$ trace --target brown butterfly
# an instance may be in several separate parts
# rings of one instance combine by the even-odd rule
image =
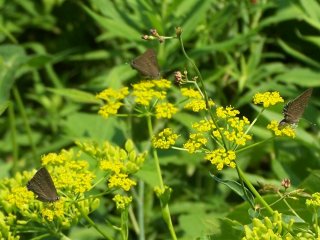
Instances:
[[[58,200],[59,198],[55,187],[52,179],[49,173],[45,167],[42,167],[37,171],[33,177],[27,184],[27,188],[28,190],[33,192],[37,195],[37,199],[44,202],[54,202]]]
[[[311,97],[313,89],[311,88],[305,91],[300,95],[293,100],[287,103],[284,107],[283,111],[284,119],[280,121],[279,126],[279,127],[283,127],[286,125],[296,125],[303,114],[308,103],[310,97]]]
[[[152,49],[147,49],[144,53],[133,60],[132,59],[131,66],[132,68],[136,69],[139,73],[145,77],[154,79],[158,79],[160,76],[160,72],[156,55],[156,52]]]

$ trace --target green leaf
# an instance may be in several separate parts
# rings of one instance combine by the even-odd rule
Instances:
[[[278,42],[279,44],[283,49],[285,51],[289,54],[306,63],[314,67],[319,68],[320,68],[320,63],[308,57],[302,53],[297,51],[291,47],[283,41],[280,39],[278,39]]]
[[[28,59],[23,48],[21,46],[11,45],[3,45],[1,46],[0,47],[0,104],[3,104],[5,102],[9,99],[10,92],[13,85],[17,76],[17,71],[27,60]]]
[[[223,180],[210,173],[210,176],[216,180],[216,181],[221,183],[227,186],[228,187],[237,194],[245,200],[251,202],[252,207],[254,204],[254,197],[250,191],[245,186],[244,190],[246,191],[246,194],[244,194],[243,189],[241,184],[235,181],[231,180]],[[247,195],[250,198],[248,199],[247,200]]]
[[[4,111],[8,108],[10,102],[8,101],[4,101],[6,102],[0,103],[0,117],[2,115]]]
[[[101,103],[101,100],[97,99],[93,94],[79,90],[75,89],[68,89],[70,88],[60,89],[48,88],[48,91],[52,92],[61,96],[63,96],[72,100],[73,101],[80,103],[97,104]]]

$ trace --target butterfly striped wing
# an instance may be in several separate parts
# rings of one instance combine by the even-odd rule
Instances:
[[[59,198],[55,187],[52,179],[49,173],[45,167],[41,167],[36,173],[33,177],[27,184],[27,188],[28,190],[33,192],[37,195],[37,199],[44,202],[53,202],[58,200]]]
[[[147,49],[143,54],[134,59],[131,63],[131,67],[135,69],[141,74],[146,77],[152,78],[156,79],[160,77],[160,72],[159,68],[156,54],[154,50],[152,49]]]
[[[300,95],[298,97],[291,101],[286,104],[283,110],[284,119],[279,123],[279,125],[283,125],[287,124],[294,125],[298,123],[304,112],[306,107],[308,104],[309,98],[311,97],[313,89],[310,88],[305,91]]]

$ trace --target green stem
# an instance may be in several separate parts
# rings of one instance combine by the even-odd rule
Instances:
[[[314,213],[315,215],[315,219],[314,217],[315,221],[315,230],[317,238],[318,240],[319,236],[319,232],[318,219],[318,215],[317,211],[318,213],[317,209],[315,209]]]
[[[237,164],[237,170],[240,178],[244,181],[247,186],[258,200],[267,210],[272,216],[274,212],[273,210],[268,204],[262,197],[258,192],[247,178],[240,168],[239,168]]]
[[[21,114],[26,130],[28,138],[30,143],[33,156],[33,159],[36,160],[37,158],[37,153],[36,149],[32,136],[32,132],[28,118],[19,92],[17,88],[15,87],[13,87],[13,94],[17,103],[17,105]],[[39,166],[41,164],[38,162],[35,164]]]
[[[182,51],[187,60],[190,62],[197,74],[199,78],[199,80],[201,84],[202,92],[210,117],[217,128],[217,130],[221,136],[223,136],[219,127],[214,117],[210,107],[209,100],[207,93],[202,76],[194,61],[188,56],[184,48],[182,37],[180,34],[179,39]],[[222,140],[224,148],[227,149],[226,144],[226,143],[223,137],[222,138]]]
[[[128,208],[127,208],[122,211],[121,212],[121,235],[123,240],[128,240]]]
[[[298,214],[291,206],[287,201],[285,198],[283,200],[284,202],[293,214],[298,218],[302,219]]]
[[[164,207],[162,203],[161,205],[162,213],[163,218],[167,225],[171,235],[172,239],[177,240],[177,239],[174,228],[172,222],[169,207],[167,203]],[[164,190],[164,186],[162,177],[160,164],[157,152],[155,148],[152,148],[152,151],[156,169],[157,176],[160,188]],[[150,115],[148,115],[147,118],[147,122],[149,135],[150,139],[153,137],[153,133],[152,120]]]
[[[89,219],[89,217],[84,211],[82,207],[78,204],[77,205],[77,206],[80,211],[82,215],[90,225],[94,228],[105,238],[109,240],[112,240],[112,238],[108,236],[97,226],[93,220],[92,221],[90,217]]]
[[[138,220],[140,229],[139,234],[139,240],[145,240],[145,236],[144,223],[145,225],[144,218],[144,183],[141,179],[139,182],[139,188],[138,192],[139,196],[138,201]]]
[[[12,152],[13,158],[13,162],[11,170],[12,175],[13,174],[17,172],[17,165],[19,153],[19,151],[16,136],[17,136],[16,129],[16,124],[14,110],[12,102],[10,102],[8,106],[9,120],[11,136],[12,143],[12,147],[13,151]]]
[[[133,210],[132,205],[131,204],[129,208],[128,211],[129,209],[129,214],[130,220],[132,224],[132,227],[134,231],[137,235],[140,235],[140,231],[139,226],[137,221]]]

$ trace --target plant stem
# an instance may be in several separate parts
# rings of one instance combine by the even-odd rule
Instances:
[[[240,169],[237,164],[237,170],[240,178],[244,181],[247,186],[255,196],[258,200],[267,210],[272,216],[274,212],[273,210],[268,204],[262,197],[258,192],[247,178],[241,169]]]
[[[80,211],[82,215],[90,225],[98,231],[105,239],[112,240],[112,238],[106,235],[102,231],[95,223],[95,222],[91,220],[91,219],[84,211],[82,207],[78,204],[77,205],[77,206]]]
[[[199,78],[199,80],[201,84],[202,92],[199,92],[203,94],[203,95],[210,117],[217,128],[217,130],[221,136],[223,136],[219,127],[214,117],[210,107],[209,100],[202,76],[199,70],[194,62],[187,54],[184,48],[182,37],[180,34],[179,39],[179,40],[181,47],[183,53],[186,58],[191,64],[195,70]],[[224,148],[227,149],[226,144],[226,143],[223,137],[222,138],[222,140]]]
[[[318,212],[316,208],[314,212],[315,218],[314,216],[315,222],[315,229],[317,240],[319,237],[319,233],[318,218]]]
[[[10,102],[8,106],[9,119],[11,136],[12,146],[13,163],[12,165],[11,172],[13,176],[17,171],[17,164],[19,153],[17,141],[16,135],[17,137],[16,128],[16,124],[14,110],[12,102]]]
[[[169,229],[172,239],[176,240],[177,239],[172,222],[169,208],[168,204],[163,205],[162,203],[161,205],[163,218],[167,225]],[[157,176],[160,188],[164,190],[164,186],[162,177],[160,164],[157,152],[158,151],[154,148],[152,148],[152,152],[155,164]],[[153,136],[153,133],[152,120],[150,115],[148,115],[147,118],[147,122],[150,140]]]
[[[32,130],[31,130],[29,121],[21,98],[18,89],[15,87],[13,87],[13,94],[17,103],[17,105],[21,114],[26,130],[27,134],[30,144],[33,156],[33,159],[36,160],[37,158],[37,153],[36,149],[32,136]],[[36,164],[37,165],[39,166],[40,164],[39,160]]]
[[[145,225],[144,218],[144,183],[141,179],[139,182],[139,189],[138,196],[139,194],[138,203],[138,220],[140,229],[139,236],[139,240],[145,240],[145,236],[144,223]]]

